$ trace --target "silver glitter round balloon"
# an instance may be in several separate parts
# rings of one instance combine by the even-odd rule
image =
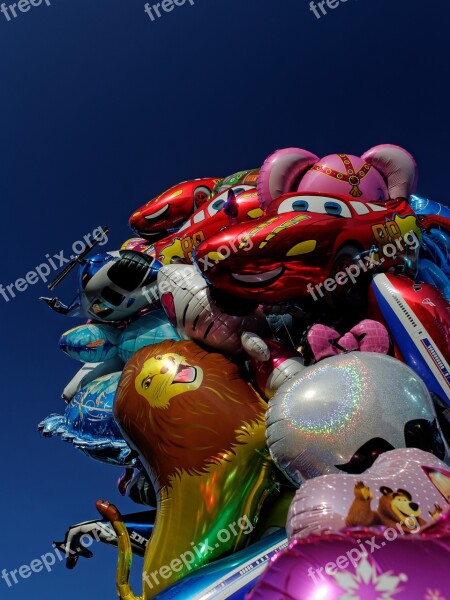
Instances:
[[[364,471],[376,457],[375,448],[386,450],[406,446],[405,430],[430,426],[428,434],[432,431],[440,450],[437,454],[440,459],[448,459],[448,451],[439,430],[431,398],[423,381],[407,366],[395,358],[376,353],[353,352],[328,358],[304,370],[281,386],[269,403],[266,419],[268,445],[275,463],[296,486],[300,485],[303,480],[330,473],[355,473]],[[364,462],[360,458],[365,451],[367,466],[358,469]],[[375,455],[370,463],[371,453]]]

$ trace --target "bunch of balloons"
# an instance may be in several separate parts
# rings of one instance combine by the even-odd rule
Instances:
[[[386,598],[444,600],[446,554],[450,548],[450,209],[416,196],[417,164],[406,150],[386,143],[361,155],[335,154],[321,158],[302,148],[276,150],[259,169],[242,171],[225,178],[202,178],[178,184],[133,212],[129,224],[136,235],[119,249],[93,256],[81,255],[49,286],[52,290],[72,267],[79,268],[77,299],[67,306],[57,298],[43,298],[57,312],[86,321],[62,334],[59,347],[82,366],[63,391],[65,413],[51,414],[38,425],[44,436],[62,438],[95,460],[121,467],[118,490],[145,508],[141,512],[124,516],[106,500],[96,501],[101,518],[71,526],[59,547],[67,552],[67,566],[73,569],[79,557],[93,556],[82,540],[88,535],[118,546],[117,593],[122,600],[161,598],[279,598],[297,600]],[[141,595],[136,597],[128,584],[133,552],[144,557]]]

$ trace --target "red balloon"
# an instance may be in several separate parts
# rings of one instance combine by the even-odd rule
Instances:
[[[267,303],[273,303],[299,298],[320,299],[326,290],[335,294],[346,291],[351,284],[367,281],[376,272],[395,268],[411,275],[415,274],[420,232],[415,214],[407,202],[401,199],[384,202],[360,202],[349,196],[327,195],[312,193],[294,193],[282,196],[272,204],[264,216],[254,221],[231,226],[206,240],[196,250],[195,263],[207,279],[218,289],[241,298]],[[337,282],[337,272],[345,275]],[[343,270],[351,267],[350,272]]]
[[[182,225],[189,215],[206,201],[216,184],[220,182],[220,178],[204,178],[184,182],[174,186],[142,206],[132,214],[129,220],[130,227],[137,233],[144,236],[165,236],[169,231]]]
[[[256,189],[250,186],[236,186],[217,195],[210,199],[197,210],[192,215],[183,225],[180,229],[154,244],[154,256],[164,264],[170,264],[176,262],[192,263],[192,255],[196,247],[206,239],[216,234],[226,227],[239,222],[249,221],[259,218],[263,213],[259,206]]]

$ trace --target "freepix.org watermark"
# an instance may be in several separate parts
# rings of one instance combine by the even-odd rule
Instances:
[[[333,10],[337,8],[342,4],[346,4],[348,0],[325,0],[317,2],[313,0],[309,4],[309,9],[316,17],[318,19],[328,14],[328,9]]]
[[[54,542],[53,545],[53,551],[48,552],[33,560],[28,564],[24,564],[17,568],[8,571],[5,567],[1,570],[1,577],[9,588],[11,588],[19,583],[23,579],[29,579],[33,574],[47,571],[48,573],[52,572],[53,567],[69,557],[77,554],[76,550],[70,548],[70,538],[67,543],[65,552],[61,552]],[[115,540],[117,536],[109,524],[102,524],[101,528],[93,528],[79,538],[79,542],[84,548],[88,548],[95,542],[111,542]]]
[[[360,561],[367,558],[371,554],[385,546],[387,542],[391,542],[397,539],[398,535],[408,535],[418,533],[420,529],[419,521],[413,516],[407,516],[404,522],[396,523],[396,528],[392,527],[386,528],[383,533],[384,540],[382,542],[379,537],[373,536],[369,539],[362,542],[358,538],[357,542],[358,546],[353,548],[342,555],[338,556],[334,562],[327,563],[325,566],[317,568],[309,567],[308,571],[308,575],[316,585],[322,583],[325,579],[324,573],[329,576],[335,575],[338,570],[345,570],[351,563],[355,569]],[[407,532],[402,528],[405,524],[407,528]]]
[[[192,7],[194,4],[194,0],[163,0],[162,2],[151,5],[147,2],[144,7],[144,10],[152,22],[161,17],[162,17],[164,13],[168,13],[173,11],[176,7],[180,7],[184,5],[188,2]]]
[[[202,265],[202,271],[204,272],[218,263],[222,260],[227,259],[232,253],[242,249],[246,252],[253,248],[253,240],[248,236],[244,234],[240,234],[235,240],[229,240],[228,243],[218,247],[214,253],[210,253],[206,256],[198,259],[198,263]]]
[[[47,7],[51,6],[50,0],[20,0],[16,3],[12,3],[8,5],[3,2],[0,6],[0,10],[3,14],[6,20],[10,21],[17,18],[21,13],[27,13],[33,7],[38,7],[43,4],[47,6]]]
[[[91,232],[85,235],[82,240],[77,241],[72,244],[72,253],[70,257],[66,257],[64,250],[52,255],[46,253],[45,257],[46,261],[41,263],[23,277],[19,277],[13,282],[7,285],[0,284],[0,296],[6,303],[17,296],[17,294],[26,291],[28,287],[34,285],[40,281],[47,283],[50,275],[69,263],[74,259],[76,255],[80,255],[95,242],[102,246],[108,242],[107,231],[102,227],[98,227]]]
[[[420,245],[420,241],[414,231],[410,231],[402,237],[396,239],[395,243],[388,243],[383,246],[381,252],[382,256],[377,260],[370,257],[363,258],[345,268],[343,271],[339,271],[336,275],[325,280],[325,281],[314,286],[309,282],[307,286],[307,290],[314,300],[318,300],[318,296],[324,297],[323,287],[326,292],[334,292],[338,286],[346,285],[350,281],[355,286],[358,277],[363,273],[365,273],[383,264],[387,258],[392,258],[406,247],[413,250],[417,249]]]
[[[192,269],[192,265],[185,265],[184,269],[180,264],[180,268],[172,277],[172,282],[162,281],[158,284],[154,283],[144,287],[142,291],[144,295],[150,304],[159,300],[161,296],[170,291],[173,283],[179,287],[188,286],[192,279],[197,274]],[[250,238],[246,239],[242,234],[234,240],[230,240],[228,243],[218,247],[216,252],[205,257],[197,259],[203,266],[202,272],[205,272],[216,264],[221,260],[228,258],[233,253],[242,248],[247,251],[253,248],[253,242]]]
[[[152,590],[155,585],[160,585],[160,579],[169,579],[173,573],[180,572],[185,566],[189,571],[192,569],[197,557],[201,559],[221,546],[220,545],[228,542],[232,536],[236,537],[241,533],[247,535],[252,532],[254,528],[246,514],[235,522],[229,524],[227,528],[222,529],[217,532],[216,539],[210,542],[208,537],[204,543],[197,544],[191,543],[192,549],[185,552],[178,557],[172,560],[169,565],[163,565],[158,569],[149,574],[145,572],[143,574],[143,579]]]

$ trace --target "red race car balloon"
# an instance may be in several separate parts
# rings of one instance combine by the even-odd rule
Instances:
[[[218,233],[223,229],[234,224],[256,219],[262,216],[263,212],[259,206],[256,188],[246,185],[235,186],[211,199],[193,214],[178,231],[154,244],[154,256],[164,264],[170,264],[176,261],[181,262],[192,263],[192,252],[202,241]]]
[[[192,212],[206,202],[215,186],[220,182],[221,178],[204,178],[183,182],[173,187],[146,203],[131,215],[129,222],[131,228],[139,235],[151,239],[159,238],[164,236],[180,227]]]
[[[272,204],[264,216],[255,221],[231,226],[203,242],[196,250],[195,263],[209,282],[218,289],[241,298],[272,303],[310,296],[314,301],[324,296],[324,291],[332,292],[356,283],[358,277],[380,271],[393,270],[415,276],[418,250],[421,234],[415,214],[406,201],[401,199],[384,202],[360,202],[350,197],[307,193],[294,193],[282,196]]]

